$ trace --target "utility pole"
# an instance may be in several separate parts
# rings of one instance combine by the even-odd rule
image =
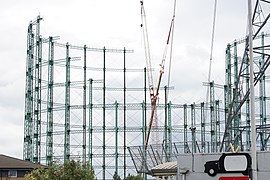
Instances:
[[[250,0],[248,0],[248,21],[249,43],[249,51],[250,71],[250,102],[251,126],[251,147],[252,167],[252,180],[257,180],[257,166],[256,147],[256,129],[255,110],[254,86],[253,67],[253,40],[252,21],[252,1]]]

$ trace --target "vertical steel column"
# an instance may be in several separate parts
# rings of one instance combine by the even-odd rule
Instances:
[[[201,105],[201,151],[202,153],[206,152],[205,149],[205,144],[206,146],[205,141],[205,115],[204,102],[202,102]]]
[[[168,118],[167,103],[167,86],[165,86],[164,89],[164,95],[165,93],[164,98],[165,98],[164,109],[164,138],[163,142],[165,146],[165,152],[168,153]]]
[[[188,105],[184,104],[184,134],[183,132],[184,136],[184,152],[187,153],[189,152],[188,148],[187,135],[187,126],[188,128],[187,121],[187,106]]]
[[[115,174],[118,175],[118,160],[119,156],[118,149],[118,133],[119,129],[118,124],[118,103],[119,102],[115,101]]]
[[[66,47],[66,75],[65,92],[65,131],[64,148],[64,160],[69,160],[70,156],[70,64],[69,49],[69,45],[67,42]]]
[[[39,112],[38,129],[38,163],[40,163],[41,159],[41,103],[42,83],[41,85],[42,81],[42,42],[43,44],[42,39],[40,35],[39,39],[39,43],[38,58],[39,64],[38,62],[39,66],[39,78],[38,82],[39,92],[38,100]]]
[[[171,161],[172,155],[172,117],[171,113],[172,115],[171,108],[171,104],[172,106],[171,100],[168,104],[168,153],[169,161]]]
[[[36,24],[35,44],[35,65],[34,70],[35,68],[34,79],[34,84],[35,88],[34,89],[34,127],[33,146],[33,162],[37,163],[40,162],[40,135],[41,115],[41,66],[42,46],[42,42],[40,36],[40,21],[41,19],[38,15],[37,19]]]
[[[87,48],[85,44],[84,46],[84,61],[83,72],[84,76],[83,93],[83,146],[82,144],[83,152],[82,151],[83,158],[83,164],[86,164],[86,80],[87,82],[86,77],[86,52]]]
[[[263,128],[261,131],[261,150],[266,150],[267,139],[266,138],[266,133],[264,127],[265,127],[267,118],[266,115],[266,99],[265,82],[265,72],[262,77],[260,79],[260,124]],[[264,34],[262,31],[261,36],[261,45],[262,49],[261,52],[262,53],[259,64],[260,64],[260,70],[264,65],[265,61],[264,46]]]
[[[196,153],[196,126],[195,111],[195,103],[190,105],[191,107],[191,125],[190,129],[192,134],[192,153]]]
[[[146,104],[147,100],[147,70],[145,66],[144,71],[144,104],[143,113],[142,130],[142,143],[144,147],[145,143],[145,139],[147,130],[147,122],[146,124],[147,116],[147,102]],[[144,151],[142,152],[144,153],[143,156],[144,160],[143,158],[143,167],[145,170],[146,164],[146,159],[147,161],[146,153],[145,149],[147,148],[143,147]],[[143,173],[143,180],[147,180],[147,176],[146,173]]]
[[[147,119],[147,70],[148,69],[144,68],[144,117],[142,126],[143,128],[142,127],[143,131],[143,146],[145,143],[145,138],[147,130],[147,125],[146,121]]]
[[[231,142],[232,138],[232,124],[230,123],[228,124],[228,120],[231,115],[232,117],[232,112],[230,112],[230,106],[232,98],[232,92],[231,75],[231,46],[232,45],[228,44],[226,50],[226,74],[225,81],[226,79],[225,86],[226,84],[225,93],[226,93],[225,96],[226,100],[225,104],[227,105],[225,108],[225,115],[228,115],[226,116],[225,117],[225,124],[228,125],[226,135],[226,141],[225,146],[228,147]]]
[[[143,106],[141,106],[142,110],[142,129],[141,127],[142,133],[142,145],[144,146],[145,135],[146,130],[145,127],[146,110],[146,104],[144,100],[141,105]],[[143,153],[142,156],[142,162],[141,167],[142,165],[141,169],[142,171],[145,172],[146,162],[146,158],[145,151],[141,152]],[[144,173],[143,174],[143,179],[145,179],[145,173]],[[143,146],[143,150],[144,148]]]
[[[210,124],[211,128],[210,132],[211,138],[211,152],[217,152],[217,148],[216,143],[217,145],[216,141],[217,143],[216,134],[216,122],[215,109],[215,105],[214,88],[214,83],[213,81],[209,83],[210,87]]]
[[[239,105],[240,94],[238,86],[238,78],[239,80],[238,73],[238,65],[237,48],[237,43],[235,40],[234,45],[234,90],[236,94],[235,102],[233,102],[233,113],[236,113],[236,110]],[[237,116],[234,116],[233,123],[233,131],[234,135],[233,136],[234,144],[235,148],[239,146],[239,129],[241,114],[240,109],[237,113]]]
[[[126,116],[126,49],[124,47],[124,57],[123,61],[124,59],[123,65],[124,63],[124,80],[123,78],[124,83],[123,81],[124,87],[124,92],[123,96],[125,97],[123,97],[124,103],[124,110],[123,108],[124,114],[123,113],[124,118],[123,116],[124,120],[124,180],[126,177],[126,122],[127,124],[126,119],[127,121]]]
[[[92,95],[92,87],[93,79],[89,79],[89,105],[88,103],[89,111],[89,125],[88,132],[89,137],[88,142],[89,140],[88,145],[89,149],[88,150],[88,160],[91,165],[92,165],[93,162],[92,161],[93,154],[92,150],[93,146],[92,144],[93,140],[93,134],[92,136],[93,130],[93,122],[92,124],[93,120],[93,112]]]
[[[216,153],[220,147],[221,138],[220,135],[220,111],[219,104],[219,100],[216,100],[215,103],[215,110],[216,126],[216,131],[215,129],[216,133],[216,138],[215,136],[216,142]]]
[[[47,128],[46,147],[46,165],[50,165],[52,163],[53,153],[53,95],[54,67],[54,46],[53,37],[49,37],[49,43],[48,62],[48,79],[47,106]]]
[[[106,49],[104,46],[103,51],[103,124],[102,128],[103,134],[102,144],[103,142],[102,148],[103,154],[102,159],[103,157],[102,170],[102,175],[103,179],[106,179],[106,156],[105,158],[106,152],[106,106],[105,108],[106,104],[106,61],[105,63],[106,57]]]
[[[33,24],[31,22],[28,27],[27,48],[27,52],[26,73],[26,77],[25,98],[25,110],[24,131],[24,140],[23,159],[30,161],[32,160],[32,137],[33,117],[33,72],[34,44]]]
[[[228,96],[228,86],[226,83],[224,86],[224,110],[225,124],[225,128],[226,128],[228,120],[229,114]],[[225,138],[225,149],[226,151],[226,147],[230,146],[229,145],[227,140],[228,140],[229,133],[229,129],[228,128],[224,135],[225,136],[224,140]],[[224,147],[224,146],[220,148],[220,152]],[[226,70],[227,72],[227,67]]]
[[[250,118],[250,98],[248,95],[246,102],[246,128],[247,126],[246,131],[246,150],[249,151],[250,151],[251,145],[251,134],[250,121],[251,123]],[[249,67],[248,69],[249,63],[249,62],[248,58],[245,58],[246,63],[244,64],[246,65],[245,70],[245,74],[250,74]],[[247,91],[250,87],[250,80],[249,76],[246,76],[246,89]]]

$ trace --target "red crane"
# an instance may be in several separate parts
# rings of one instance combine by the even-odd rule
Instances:
[[[145,58],[146,60],[148,80],[150,92],[151,106],[151,112],[145,139],[145,151],[147,148],[150,134],[153,122],[153,121],[157,121],[157,116],[156,111],[157,101],[159,93],[160,86],[163,74],[164,74],[164,68],[167,52],[171,37],[171,33],[172,33],[174,27],[175,11],[176,0],[175,0],[174,5],[174,11],[173,16],[171,21],[168,35],[163,55],[162,60],[160,64],[160,67],[159,74],[157,82],[156,89],[154,89],[153,78],[152,72],[151,69],[151,63],[150,48],[149,43],[147,26],[146,17],[143,0],[140,1],[141,5],[141,18],[142,24],[141,24],[143,35],[145,54]]]

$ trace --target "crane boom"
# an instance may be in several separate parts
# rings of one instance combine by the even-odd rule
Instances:
[[[153,77],[152,72],[151,64],[150,47],[149,43],[147,26],[145,9],[144,8],[144,4],[143,0],[140,1],[141,5],[141,26],[143,35],[145,54],[145,58],[146,60],[148,80],[150,93],[151,105],[151,110],[150,119],[148,125],[148,126],[145,137],[144,151],[143,153],[146,158],[146,153],[150,134],[153,122],[153,121],[156,122],[156,127],[157,125],[157,113],[156,109],[160,86],[163,74],[164,74],[164,69],[167,52],[168,47],[171,37],[171,31],[172,33],[174,28],[175,10],[176,4],[176,0],[174,2],[174,6],[173,17],[171,22],[167,40],[161,63],[160,64],[160,68],[159,75],[157,83],[156,91],[154,91]],[[143,167],[145,167],[146,162],[144,157],[141,166],[141,171],[139,172],[142,172]]]
[[[150,47],[149,43],[147,26],[146,15],[144,7],[144,3],[143,0],[140,1],[141,5],[141,20],[142,24],[141,24],[143,35],[145,53],[145,57],[146,61],[149,87],[150,91],[151,107],[150,121],[149,119],[148,127],[145,138],[145,151],[147,148],[150,134],[153,122],[154,119],[155,121],[156,113],[156,109],[157,101],[159,93],[159,90],[163,74],[164,74],[164,69],[167,52],[171,36],[171,33],[174,27],[175,11],[175,10],[174,11],[170,26],[168,35],[163,55],[162,60],[160,64],[160,68],[159,75],[157,82],[156,90],[154,90],[153,77],[151,69],[151,64]],[[174,5],[174,9],[175,9],[175,4]]]
[[[144,8],[144,4],[142,0],[140,1],[141,5],[141,26],[143,35],[144,47],[145,51],[145,55],[147,70],[147,74],[149,86],[151,100],[154,97],[152,97],[154,94],[153,76],[152,74],[151,57],[150,50],[150,45],[148,35],[147,25],[145,9]]]
[[[153,122],[154,116],[156,112],[156,106],[159,93],[159,90],[163,74],[164,74],[164,69],[167,52],[168,47],[169,45],[171,34],[174,24],[174,16],[173,16],[170,27],[166,44],[163,55],[162,60],[160,66],[159,76],[158,79],[157,84],[156,91],[152,91],[154,92],[152,96],[151,97],[151,107],[152,107],[151,111],[150,120],[148,126],[148,128],[145,141],[145,150],[147,149],[148,141],[149,143],[149,138]]]

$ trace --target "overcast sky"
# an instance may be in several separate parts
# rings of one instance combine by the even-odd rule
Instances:
[[[0,121],[1,125],[0,136],[0,153],[22,158],[23,148],[24,97],[25,91],[26,38],[28,25],[39,13],[44,19],[41,23],[41,33],[43,37],[52,36],[60,36],[63,43],[67,42],[78,45],[86,44],[93,47],[104,47],[121,48],[126,47],[135,51],[132,56],[143,56],[143,44],[140,26],[140,5],[139,0],[70,0],[26,0],[22,1],[14,0],[9,0],[1,2],[0,11],[0,73]],[[183,103],[202,102],[205,97],[205,88],[201,83],[207,81],[213,16],[214,0],[177,0],[174,39],[171,84],[177,93],[173,94],[172,100]],[[224,84],[225,46],[229,43],[244,36],[246,32],[247,12],[247,0],[218,0],[215,40],[214,44],[212,80],[220,84]],[[154,68],[158,68],[166,40],[173,9],[173,0],[144,0],[152,55],[152,63]],[[145,67],[145,61],[141,61],[141,67]]]

